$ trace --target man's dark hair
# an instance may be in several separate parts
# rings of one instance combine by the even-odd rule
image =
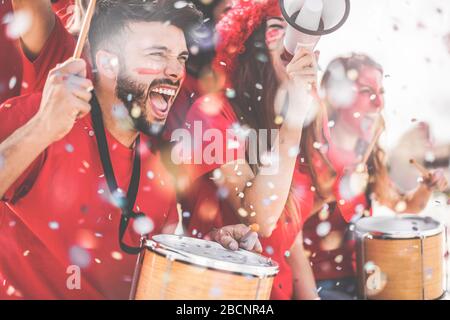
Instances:
[[[194,5],[188,1],[174,0],[99,0],[91,24],[89,35],[89,42],[94,64],[95,62],[95,54],[100,49],[117,47],[117,51],[120,51],[121,44],[114,41],[127,28],[128,24],[135,22],[157,22],[168,23],[181,29],[184,33],[188,43],[192,41],[193,37],[193,32],[201,25],[203,18],[202,13],[196,9]]]

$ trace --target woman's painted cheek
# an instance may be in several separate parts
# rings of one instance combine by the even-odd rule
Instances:
[[[284,32],[284,30],[272,29],[273,30],[268,30],[266,33],[266,41],[267,45],[271,44],[277,41],[283,36]]]

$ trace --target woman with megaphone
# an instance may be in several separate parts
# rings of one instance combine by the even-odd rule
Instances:
[[[263,245],[263,253],[279,263],[280,271],[274,281],[271,299],[318,299],[311,268],[302,248],[301,229],[304,217],[298,195],[292,192],[292,186],[302,184],[302,174],[298,170],[299,160],[297,156],[303,128],[311,103],[311,87],[315,85],[317,76],[317,55],[306,49],[299,50],[288,64],[280,59],[284,49],[282,43],[286,23],[281,14],[276,0],[263,1],[236,1],[217,26],[218,40],[215,62],[216,71],[224,73],[226,81],[222,91],[202,97],[191,107],[186,120],[186,127],[194,133],[199,121],[203,132],[219,131],[224,138],[214,141],[222,145],[221,155],[230,150],[237,151],[234,157],[211,162],[203,158],[201,162],[187,165],[185,179],[179,175],[178,181],[191,181],[182,185],[184,216],[190,216],[189,228],[192,235],[201,236],[212,227],[220,227],[234,221],[256,226]],[[250,148],[255,141],[249,136],[249,143],[235,143],[225,137],[228,129],[239,135],[248,131],[259,132],[276,132],[276,138],[268,141],[261,136],[256,137],[258,148]],[[193,148],[203,149],[206,140]]]

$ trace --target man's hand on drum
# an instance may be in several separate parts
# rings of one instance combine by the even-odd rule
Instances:
[[[431,190],[436,190],[442,192],[446,190],[448,186],[448,182],[446,178],[442,169],[438,169],[430,172],[430,175],[426,177],[423,177],[423,183]]]
[[[243,224],[239,224],[235,225],[231,225],[223,227],[219,229],[215,229],[208,234],[205,238],[215,241],[219,243],[226,248],[234,251],[240,248],[250,251],[258,252],[258,253],[262,252],[262,246],[259,240],[257,232],[253,231],[250,227]]]

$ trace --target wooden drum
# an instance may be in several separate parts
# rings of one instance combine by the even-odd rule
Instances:
[[[218,243],[195,238],[172,235],[158,235],[149,240],[144,240],[143,250],[139,256],[135,274],[130,298],[140,300],[179,300],[204,300],[209,299],[220,300],[224,299],[255,300],[267,300],[270,296],[274,276],[278,273],[278,265],[268,258],[244,250],[232,251],[225,249]]]
[[[361,219],[354,225],[357,237],[357,269],[359,294],[362,298],[377,300],[423,300],[438,299],[445,294],[445,268],[444,264],[445,240],[444,227],[437,221],[431,218],[408,215],[402,215],[394,217],[370,217]]]

